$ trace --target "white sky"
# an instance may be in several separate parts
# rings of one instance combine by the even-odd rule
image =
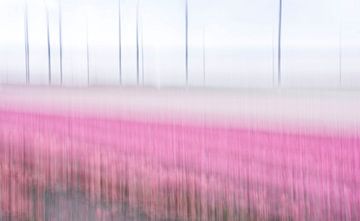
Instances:
[[[249,87],[272,87],[274,78],[276,74],[278,6],[278,0],[189,0],[189,85],[203,86],[204,58],[206,86]],[[360,2],[356,0],[283,0],[282,82],[285,87],[299,86],[338,87],[340,72],[344,86],[360,86],[360,20]],[[63,18],[63,60],[64,83],[68,85],[87,85],[86,33],[88,33],[90,82],[94,84],[117,84],[119,78],[118,37],[118,0],[62,0]],[[185,33],[184,0],[140,0],[140,39],[143,43],[143,59],[140,63],[140,68],[144,67],[144,81],[146,85],[168,86],[185,84]],[[29,23],[30,63],[31,82],[35,84],[46,84],[48,74],[45,11],[45,1],[48,5],[50,16],[50,35],[53,79],[55,83],[59,83],[59,65],[58,0],[28,0]],[[0,81],[4,83],[20,83],[25,81],[24,46],[24,0],[0,0]],[[124,84],[136,84],[136,0],[121,0],[122,40],[122,75]],[[342,62],[340,69],[339,54]]]

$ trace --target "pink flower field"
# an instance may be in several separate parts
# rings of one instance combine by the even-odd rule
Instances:
[[[73,220],[66,216],[65,204],[68,200],[58,197],[58,212],[64,214],[62,218],[49,213],[49,195],[80,195],[84,202],[76,212],[80,214],[76,220],[326,220],[330,221],[347,220],[360,220],[360,137],[356,131],[339,133],[289,131],[265,128],[251,128],[240,123],[230,125],[197,123],[191,121],[147,120],[145,116],[120,117],[92,114],[84,115],[75,111],[70,114],[52,112],[46,113],[23,108],[19,110],[1,108],[0,116],[0,220]]]

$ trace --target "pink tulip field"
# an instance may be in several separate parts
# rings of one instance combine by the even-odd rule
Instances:
[[[190,121],[163,120],[159,121],[129,118],[124,115],[120,117],[105,117],[100,114],[82,115],[75,112],[68,114],[48,111],[48,113],[34,111],[29,109],[13,110],[2,108],[0,112],[0,220],[77,220],[81,221],[90,220],[238,220],[325,220],[329,221],[350,220],[360,220],[360,136],[354,131],[350,133],[310,133],[262,128],[250,128],[244,125],[201,124]],[[78,195],[78,203],[70,204],[72,198]],[[76,207],[75,215],[68,212],[72,207]]]

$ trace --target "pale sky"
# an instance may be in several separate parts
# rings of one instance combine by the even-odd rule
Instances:
[[[277,52],[279,0],[189,0],[189,84],[194,86],[247,87],[272,87],[277,75]],[[344,87],[360,87],[360,2],[356,0],[283,0],[282,47],[282,86],[287,87],[303,86],[318,87],[339,87],[340,77]],[[90,84],[95,85],[119,84],[119,51],[118,8],[119,0],[62,0],[63,79],[65,84],[71,86],[87,85],[87,45],[89,50],[89,64]],[[144,84],[155,86],[185,86],[185,0],[139,0],[140,82],[144,73]],[[47,84],[48,66],[45,2],[49,11],[52,77],[54,84],[58,84],[60,78],[59,51],[59,0],[28,0],[28,10],[31,83],[36,84]],[[24,0],[0,0],[0,83],[23,83],[25,79],[24,18]],[[136,84],[136,0],[121,0],[122,79],[124,84],[131,85]]]

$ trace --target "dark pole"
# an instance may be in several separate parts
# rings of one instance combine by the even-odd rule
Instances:
[[[119,40],[118,38],[119,50],[118,48],[119,52],[117,53],[119,53],[118,57],[119,61],[119,83],[122,84],[122,46],[121,29],[121,0],[119,0],[118,3],[118,24],[119,22],[118,30]]]
[[[28,7],[27,0],[25,0],[25,10],[24,19],[25,43],[25,60],[26,78],[26,84],[28,85],[30,82],[30,72],[29,55],[29,46],[28,29]]]
[[[205,87],[206,81],[206,52],[205,54],[206,50],[205,35],[205,27],[203,30],[203,40],[202,38],[203,44],[203,49],[202,53],[203,55],[203,84]]]
[[[189,75],[188,60],[188,0],[185,0],[185,60],[186,76],[186,86],[188,86]]]
[[[88,28],[89,30],[88,20],[88,16],[87,14],[86,21],[86,54],[87,70],[87,82],[89,87],[90,83],[90,72],[89,59],[90,61],[89,54],[89,38],[88,40],[89,33]]]
[[[51,80],[52,82],[51,76],[52,78],[51,74],[52,76],[51,69],[51,53],[50,40],[50,36],[49,19],[49,13],[48,8],[45,2],[46,17],[46,21],[47,37],[47,41],[48,57],[48,82],[50,86],[51,84]]]
[[[62,39],[62,7],[61,0],[59,0],[59,47],[60,65],[60,84],[62,87],[63,83],[63,58]]]
[[[279,12],[278,35],[278,86],[281,86],[282,73],[281,72],[281,47],[282,29],[282,0],[279,0]]]
[[[140,55],[139,42],[139,0],[137,0],[136,13],[136,53],[137,75],[137,85],[139,85],[139,78],[140,66],[139,59]]]
[[[144,85],[145,80],[144,65],[144,46],[143,35],[144,37],[143,33],[143,29],[142,16],[141,19],[141,64],[142,68],[141,66],[142,72],[142,84]]]
[[[341,22],[343,21],[340,21],[339,39],[339,86],[342,87],[342,26]]]

